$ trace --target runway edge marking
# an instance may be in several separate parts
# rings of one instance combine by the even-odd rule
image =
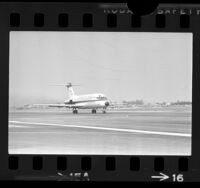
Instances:
[[[152,134],[160,135],[173,136],[187,137],[191,137],[191,134],[179,133],[168,132],[152,131],[139,130],[129,129],[112,128],[104,127],[87,126],[83,125],[84,126],[74,125],[66,125],[60,124],[44,123],[29,122],[13,121],[9,121],[9,123],[23,124],[36,125],[40,125],[53,126],[68,127],[77,128],[88,129],[105,130],[113,131],[124,132],[135,133]]]

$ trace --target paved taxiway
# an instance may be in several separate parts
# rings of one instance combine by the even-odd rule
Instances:
[[[87,154],[110,155],[191,155],[191,112],[186,110],[143,111],[111,110],[106,114],[99,113],[95,114],[91,114],[90,111],[82,111],[78,114],[73,114],[69,111],[65,109],[39,110],[29,109],[31,110],[25,110],[11,111],[9,115],[9,153],[16,154]]]

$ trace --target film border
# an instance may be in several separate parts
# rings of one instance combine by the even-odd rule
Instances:
[[[116,8],[114,4],[108,7],[107,4],[98,4],[90,3],[89,4],[78,3],[0,3],[0,34],[1,40],[0,47],[1,51],[0,56],[1,61],[0,66],[0,76],[2,105],[0,105],[1,113],[0,142],[0,167],[0,179],[25,180],[75,180],[86,181],[90,180],[97,181],[164,181],[173,181],[173,175],[176,181],[199,181],[200,175],[200,152],[198,146],[200,139],[200,117],[198,113],[200,102],[200,89],[199,82],[200,78],[199,55],[200,41],[199,13],[200,7],[183,5],[182,6],[168,5],[157,8],[159,9],[150,15],[139,17],[134,15],[128,10],[120,6]],[[106,31],[153,32],[189,32],[193,33],[193,92],[192,96],[193,100],[192,111],[192,156],[90,156],[68,155],[64,156],[48,155],[41,156],[29,155],[8,155],[8,103],[9,47],[9,31],[50,31]],[[183,175],[184,179],[181,178],[179,175]],[[151,178],[153,176],[158,178]]]

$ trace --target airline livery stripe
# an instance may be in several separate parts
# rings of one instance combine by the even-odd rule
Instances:
[[[81,103],[92,102],[103,101],[107,102],[107,99],[92,99],[88,100],[81,100],[83,101],[79,100],[81,101],[76,100],[78,101],[73,101],[73,99],[71,103],[69,102],[65,102],[65,104],[73,104],[71,105]]]
[[[87,126],[81,125],[82,126],[76,125],[66,125],[60,124],[44,123],[29,122],[13,121],[8,121],[11,123],[19,124],[36,125],[41,125],[52,126],[69,127],[74,128],[89,129],[104,130],[111,131],[124,132],[133,133],[150,134],[158,135],[171,136],[187,137],[191,137],[191,134],[180,133],[168,132],[152,131],[139,130],[129,129],[112,128],[106,127]]]

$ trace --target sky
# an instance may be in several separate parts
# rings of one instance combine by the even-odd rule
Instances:
[[[10,31],[9,74],[9,106],[19,106],[27,104],[40,103],[53,103],[62,102],[68,98],[67,91],[64,86],[51,86],[51,84],[64,84],[70,82],[81,86],[74,87],[75,94],[103,93],[112,101],[117,101],[143,99],[146,102],[170,102],[180,100],[192,101],[192,33],[164,33],[130,32],[80,32],[20,31]]]

